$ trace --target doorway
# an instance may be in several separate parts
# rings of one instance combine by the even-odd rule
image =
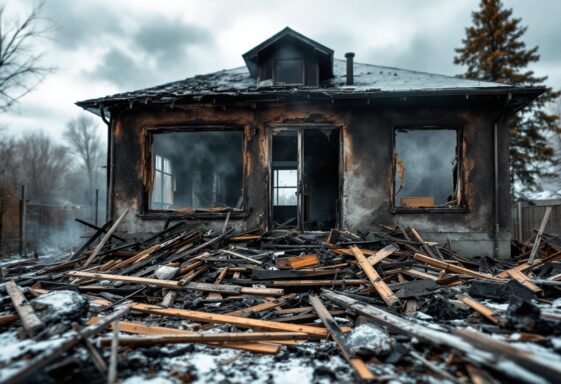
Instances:
[[[270,166],[270,228],[275,229],[289,229],[303,231],[325,231],[338,227],[339,222],[340,170],[340,128],[329,125],[302,125],[297,126],[274,126],[272,132]]]

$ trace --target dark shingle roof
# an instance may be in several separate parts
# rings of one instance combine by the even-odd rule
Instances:
[[[174,82],[130,92],[126,92],[99,98],[81,101],[76,104],[84,108],[97,108],[101,105],[107,106],[111,104],[138,102],[148,103],[153,102],[168,102],[184,98],[200,99],[206,96],[236,96],[267,95],[285,93],[294,95],[301,94],[305,95],[316,94],[331,96],[344,95],[357,95],[379,93],[390,94],[402,94],[412,92],[438,93],[448,91],[476,91],[495,90],[501,93],[529,87],[516,87],[505,84],[473,80],[409,70],[368,64],[354,63],[354,85],[346,86],[346,64],[345,60],[334,59],[334,77],[322,83],[320,87],[281,88],[273,87],[257,87],[256,80],[251,77],[246,66],[197,76]]]

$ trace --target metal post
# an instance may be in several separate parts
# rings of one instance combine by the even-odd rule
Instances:
[[[19,215],[20,213],[20,238],[19,242],[20,254],[22,257],[26,257],[26,204],[25,189],[25,185],[21,185],[21,189],[20,210]]]
[[[98,217],[99,199],[99,189],[96,189],[95,192],[95,210],[94,223],[97,227],[98,225]]]

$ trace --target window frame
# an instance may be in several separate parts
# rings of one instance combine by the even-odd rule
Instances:
[[[281,58],[277,57],[272,60],[273,67],[272,72],[273,85],[278,87],[289,86],[305,86],[306,82],[305,61],[304,57],[283,57]],[[277,61],[288,61],[290,60],[295,60],[300,61],[302,70],[302,83],[279,83],[277,79]]]
[[[407,124],[403,125],[392,125],[392,142],[391,161],[392,165],[391,174],[390,203],[392,213],[464,213],[468,212],[465,195],[465,182],[463,160],[463,126],[458,124]],[[396,192],[397,188],[396,184],[397,180],[396,175],[396,156],[397,152],[396,143],[396,136],[399,130],[452,130],[456,131],[456,153],[458,172],[456,183],[460,183],[460,192],[459,190],[460,201],[457,206],[451,207],[406,207],[396,204]]]
[[[245,126],[238,124],[214,124],[186,123],[177,125],[155,126],[144,127],[144,166],[143,171],[145,181],[142,184],[141,208],[140,212],[137,216],[145,220],[178,219],[223,219],[229,214],[227,210],[215,212],[209,211],[213,208],[201,208],[193,209],[192,212],[182,212],[176,209],[154,209],[150,207],[151,195],[150,186],[155,175],[155,168],[152,161],[153,155],[152,148],[154,135],[169,133],[183,133],[209,131],[209,132],[226,131],[234,131],[241,132],[242,147],[241,151],[242,161],[242,203],[241,208],[232,208],[230,215],[231,218],[247,218],[249,214],[247,207],[246,178],[246,152],[247,148],[246,139],[247,135]]]

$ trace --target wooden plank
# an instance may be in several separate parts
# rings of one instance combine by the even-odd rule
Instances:
[[[120,321],[119,323],[121,332],[134,334],[153,335],[187,335],[194,334],[197,332],[182,330],[174,328],[155,326],[150,326],[135,322],[126,322]],[[256,353],[277,354],[281,348],[277,345],[261,343],[238,342],[236,343],[224,343],[208,342],[207,345],[214,347],[237,349]],[[92,324],[102,319],[97,317],[93,317],[88,320],[88,324]]]
[[[225,267],[221,269],[221,271],[218,276],[214,282],[214,284],[221,284],[225,277],[228,271],[228,267]],[[208,300],[218,300],[222,299],[222,295],[220,293],[212,292],[208,294],[207,299]]]
[[[497,278],[491,275],[474,271],[467,268],[462,267],[441,261],[418,253],[414,253],[414,259],[438,268],[451,272],[463,274],[469,276],[486,279],[497,280]]]
[[[242,316],[251,313],[255,313],[267,310],[268,309],[274,308],[283,304],[292,299],[297,295],[291,293],[290,295],[286,295],[276,299],[272,300],[246,308],[227,313],[225,314],[232,316]]]
[[[459,294],[455,296],[464,303],[490,321],[498,325],[501,324],[500,317],[490,308],[482,304],[476,300],[466,295]]]
[[[139,303],[132,303],[128,305],[134,310],[145,313],[162,315],[163,316],[171,316],[196,321],[221,324],[228,324],[243,328],[262,329],[266,329],[274,331],[305,332],[311,336],[322,337],[327,337],[327,331],[325,328],[292,324],[288,324],[270,321],[218,314],[189,310],[170,308],[164,308],[156,306]]]
[[[299,269],[303,268],[310,267],[317,265],[320,263],[318,255],[314,254],[310,254],[308,255],[297,256],[291,257],[286,257],[280,258],[276,260],[276,267],[280,269]]]
[[[182,290],[191,290],[207,292],[213,292],[229,294],[248,294],[262,296],[268,296],[279,297],[284,294],[284,290],[276,288],[263,288],[243,287],[235,285],[217,284],[207,283],[191,282],[183,286],[179,285],[179,282],[174,280],[164,280],[131,276],[118,275],[77,271],[68,271],[67,275],[80,278],[86,278],[100,280],[120,281],[133,284],[138,284],[156,286],[164,288]]]
[[[136,336],[120,337],[119,344],[125,346],[148,346],[166,344],[191,343],[229,342],[238,342],[242,341],[247,342],[265,341],[302,340],[306,340],[310,337],[307,333],[297,332],[229,332],[225,333],[210,333],[178,334],[166,334],[154,336]],[[99,338],[101,346],[106,346],[111,345],[112,337]]]
[[[507,272],[510,277],[511,277],[527,288],[534,292],[534,293],[539,294],[543,292],[541,288],[540,288],[529,279],[528,276],[517,270],[508,270]]]
[[[435,202],[434,197],[430,196],[426,196],[428,197],[404,197],[400,198],[400,205],[404,207],[414,208],[427,207],[433,207],[435,206]]]
[[[435,258],[435,256],[428,245],[425,240],[424,241],[418,232],[417,232],[415,228],[411,227],[410,226],[410,230],[416,239],[421,245],[421,246],[430,257]],[[443,259],[441,258],[440,258],[441,260]]]
[[[310,286],[329,286],[352,285],[365,285],[370,283],[370,280],[360,279],[343,279],[339,280],[286,280],[272,281],[272,287],[287,287]]]
[[[16,311],[20,319],[25,330],[30,337],[34,337],[35,336],[45,329],[45,325],[38,317],[31,306],[28,302],[18,286],[14,281],[6,281],[5,286],[6,290],[12,301]]]
[[[90,245],[94,243],[97,238],[103,233],[104,233],[111,224],[111,220],[106,223],[100,228],[98,228],[94,234],[73,254],[71,256],[68,260],[68,261],[72,261],[78,258]]]
[[[400,301],[382,279],[370,264],[361,251],[358,247],[351,247],[351,249],[360,266],[368,277],[374,287],[378,293],[389,307],[400,303]]]
[[[340,270],[277,270],[256,270],[258,269],[252,271],[252,279],[259,280],[271,280],[294,279],[301,279],[319,277],[333,275],[337,274]]]
[[[548,205],[545,212],[543,217],[537,234],[536,235],[530,255],[527,261],[527,264],[532,265],[532,262],[533,263],[540,244],[543,233],[548,220],[551,213],[552,207]]]
[[[373,255],[367,258],[368,262],[373,266],[392,254],[400,248],[395,245],[396,244],[391,244],[387,246],[378,251]]]
[[[88,266],[95,258],[99,253],[101,250],[105,245],[113,233],[124,218],[128,213],[128,209],[126,209],[119,217],[107,232],[104,236],[100,242],[96,247],[92,253],[88,258],[84,264],[84,267]]]
[[[349,350],[345,336],[333,317],[321,301],[316,295],[310,295],[309,300],[316,313],[323,323],[329,332],[329,336],[334,340],[338,348],[345,359],[352,367],[360,380],[372,381],[376,378],[370,371],[362,359],[355,357]]]

